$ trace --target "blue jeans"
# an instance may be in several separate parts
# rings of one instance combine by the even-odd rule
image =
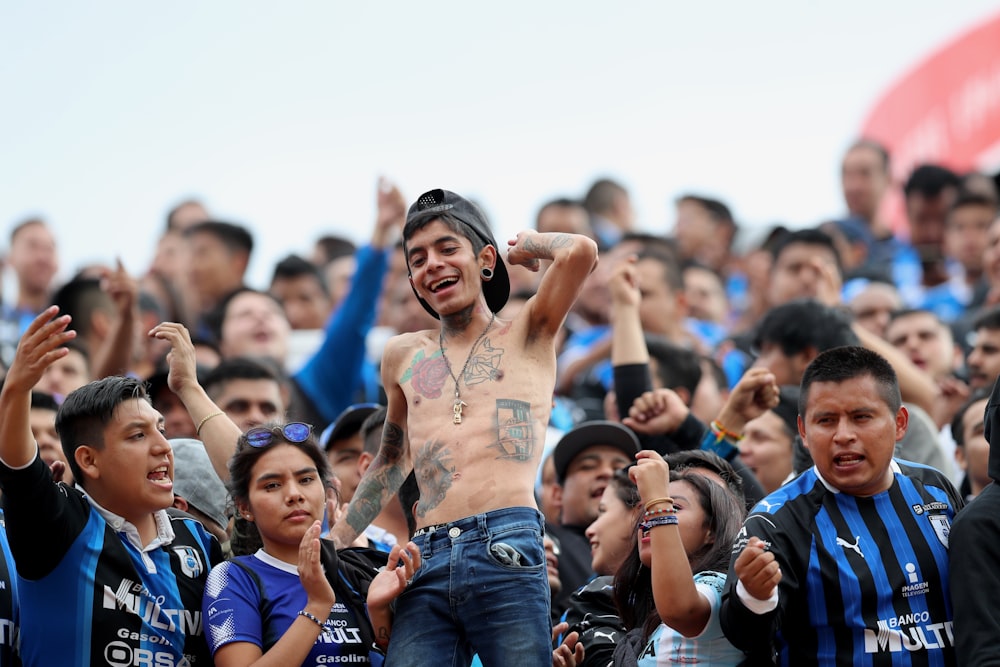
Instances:
[[[484,667],[543,667],[551,665],[550,595],[542,540],[544,532],[543,516],[534,508],[512,507],[464,518],[435,528],[412,539],[421,550],[422,564],[404,593],[398,599],[385,667],[449,666],[468,667],[473,655],[478,653]]]

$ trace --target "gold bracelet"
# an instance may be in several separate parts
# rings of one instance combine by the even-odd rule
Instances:
[[[663,503],[667,503],[673,507],[674,501],[671,497],[661,497],[650,500],[644,504],[644,510],[648,512],[652,507],[658,504]]]
[[[196,435],[200,437],[200,432],[205,424],[210,420],[215,417],[220,416],[226,414],[221,410],[209,414],[204,417],[199,423],[196,429]]]

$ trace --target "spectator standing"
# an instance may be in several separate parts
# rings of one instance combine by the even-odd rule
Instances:
[[[799,432],[816,465],[760,502],[747,518],[733,548],[733,560],[722,605],[722,626],[730,641],[757,656],[776,652],[782,665],[855,665],[873,659],[897,664],[956,664],[951,630],[952,608],[949,596],[948,536],[952,519],[963,503],[948,479],[939,471],[893,459],[894,447],[907,430],[908,414],[902,406],[896,374],[884,358],[863,348],[848,345],[821,353],[806,369],[800,387]]]
[[[559,440],[552,454],[558,487],[557,500],[561,508],[560,525],[547,527],[547,531],[556,536],[561,546],[559,567],[562,590],[554,602],[558,611],[563,611],[571,594],[593,577],[595,572],[592,567],[592,544],[586,533],[587,529],[600,516],[599,507],[615,472],[629,465],[639,450],[639,441],[629,429],[615,422],[605,421],[592,421],[582,423],[569,431]]]
[[[10,248],[6,261],[12,267],[17,279],[17,295],[14,304],[0,304],[0,361],[6,368],[12,363],[15,348],[20,337],[35,317],[51,303],[52,283],[59,269],[56,241],[52,232],[42,219],[33,218],[16,225],[10,233]]]
[[[951,534],[951,592],[954,608],[954,626],[957,663],[963,667],[981,667],[998,664],[996,639],[1000,632],[1000,617],[997,613],[997,597],[1000,593],[1000,573],[996,566],[1000,558],[1000,484],[1000,447],[992,448],[992,440],[1000,431],[1000,383],[996,383],[988,400],[985,412],[983,435],[988,445],[988,475],[992,482],[956,518]]]
[[[634,223],[634,212],[628,191],[619,183],[611,179],[603,178],[594,182],[584,197],[583,203],[590,215],[590,226],[601,248],[610,248],[617,244],[624,234],[632,230]]]
[[[413,289],[426,310],[441,319],[441,329],[396,336],[386,345],[381,373],[389,402],[381,449],[358,487],[346,516],[331,533],[338,544],[347,545],[371,522],[413,469],[420,487],[415,540],[426,562],[398,602],[393,639],[386,662],[391,666],[437,664],[442,651],[460,665],[477,652],[485,665],[543,664],[550,661],[549,592],[542,541],[543,519],[536,506],[532,489],[541,457],[555,379],[555,338],[596,258],[596,243],[578,235],[522,233],[509,243],[508,262],[537,270],[542,260],[552,261],[536,292],[511,323],[495,319],[510,294],[507,271],[483,213],[470,201],[444,189],[423,193],[409,209],[402,237]],[[513,643],[502,630],[517,626],[519,638]],[[457,588],[468,593],[454,598]]]
[[[21,656],[27,666],[106,664],[109,660],[130,665],[133,660],[175,664],[211,662],[199,617],[206,573],[221,559],[219,544],[196,521],[169,515],[166,510],[173,503],[171,447],[162,434],[163,419],[149,404],[140,380],[111,376],[71,392],[57,414],[57,429],[78,489],[57,485],[39,455],[29,426],[30,392],[46,366],[66,353],[62,346],[74,336],[66,316],[56,318],[55,306],[43,311],[26,332],[0,394],[0,483],[3,487],[8,538],[18,569],[18,589],[21,594]]]
[[[384,650],[389,638],[391,622],[390,602],[403,590],[421,562],[414,544],[395,548],[387,560],[371,552],[336,553],[328,542],[319,540],[321,523],[328,506],[328,493],[332,493],[332,471],[309,426],[298,422],[255,427],[241,436],[229,467],[230,489],[237,511],[257,529],[263,545],[254,555],[237,556],[210,573],[202,608],[216,667],[242,667],[264,658],[271,664],[297,665],[301,664],[368,663],[373,641]]]
[[[616,667],[655,665],[668,656],[671,662],[704,663],[723,667],[741,664],[746,656],[723,635],[719,620],[719,610],[730,548],[745,513],[743,503],[723,485],[694,469],[672,474],[666,462],[653,451],[645,450],[637,454],[637,463],[629,472],[637,485],[644,510],[638,526],[638,549],[625,562],[615,576],[614,597],[630,632],[615,649],[614,658]]]

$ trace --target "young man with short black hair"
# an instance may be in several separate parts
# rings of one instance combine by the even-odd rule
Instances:
[[[541,260],[551,260],[536,293],[510,322],[495,317],[509,296],[509,278],[483,212],[474,204],[450,191],[431,190],[409,208],[403,236],[411,284],[424,309],[441,320],[441,329],[402,334],[390,340],[383,355],[382,376],[389,403],[380,451],[363,478],[346,514],[331,534],[339,545],[349,544],[366,528],[413,468],[420,488],[415,542],[427,557],[407,591],[399,598],[387,665],[467,665],[476,652],[486,666],[550,664],[549,593],[542,540],[543,518],[536,508],[533,486],[541,456],[555,379],[555,338],[586,277],[596,264],[597,246],[591,239],[577,235],[522,232],[509,243],[508,262],[537,271]],[[516,641],[508,632],[518,627]]]
[[[3,487],[7,533],[17,567],[21,609],[20,653],[26,667],[104,664],[210,664],[211,657],[202,632],[201,601],[206,574],[221,557],[219,545],[196,520],[169,515],[165,510],[173,504],[173,458],[170,445],[163,434],[163,417],[153,409],[139,379],[113,376],[85,385],[70,394],[60,408],[55,424],[78,489],[54,483],[48,467],[39,455],[29,424],[31,390],[47,367],[67,354],[65,344],[74,337],[67,316],[55,317],[58,309],[52,306],[35,319],[24,334],[0,394],[0,483]]]
[[[909,416],[901,400],[897,376],[890,364],[876,353],[858,346],[843,346],[819,354],[806,369],[800,385],[798,430],[816,465],[762,500],[750,513],[733,547],[732,560],[720,614],[723,630],[734,646],[764,657],[776,652],[782,665],[929,664],[955,665],[952,606],[949,596],[948,542],[951,522],[964,503],[948,479],[936,469],[892,458],[896,444],[906,432]]]

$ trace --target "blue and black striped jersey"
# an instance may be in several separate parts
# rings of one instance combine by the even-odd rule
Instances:
[[[963,503],[949,480],[936,469],[903,461],[893,460],[894,482],[888,491],[867,498],[834,491],[813,468],[759,502],[746,520],[733,548],[733,564],[751,536],[759,537],[775,555],[782,573],[776,610],[759,616],[747,608],[736,593],[737,578],[731,564],[722,610],[722,621],[726,634],[735,645],[758,654],[776,650],[780,665],[955,665],[949,578],[948,540],[951,522]]]
[[[91,665],[177,667],[194,667],[213,663],[203,633],[201,601],[208,570],[222,558],[218,542],[192,517],[172,515],[168,518],[175,537],[171,543],[142,552],[116,531],[78,490],[53,483],[44,462],[38,457],[25,470],[2,469],[8,538],[17,567],[21,619],[20,646],[23,664],[33,667],[82,667]]]

